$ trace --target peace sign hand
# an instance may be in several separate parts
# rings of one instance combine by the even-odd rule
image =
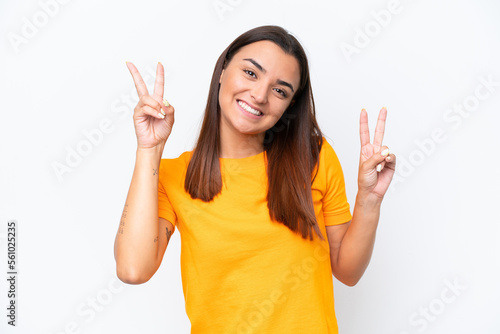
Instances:
[[[382,146],[382,140],[384,135],[387,112],[384,106],[381,110],[378,117],[373,144],[370,143],[370,138],[368,124],[368,116],[366,110],[362,109],[360,116],[360,134],[361,148],[358,179],[358,190],[366,195],[373,195],[382,200],[393,178],[395,170],[396,158],[394,154],[390,154],[387,146]]]
[[[149,95],[146,85],[136,67],[131,63],[127,61],[127,66],[133,78],[139,98],[139,101],[134,110],[133,119],[137,140],[138,148],[152,148],[159,145],[164,145],[171,132],[174,121],[174,109],[167,101],[163,99],[164,85],[164,69],[162,64],[158,62],[153,95]]]

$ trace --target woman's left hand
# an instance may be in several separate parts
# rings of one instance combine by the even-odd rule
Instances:
[[[382,142],[385,129],[385,122],[387,114],[387,110],[384,106],[380,112],[377,121],[373,143],[370,143],[370,139],[368,123],[368,116],[366,110],[362,109],[360,116],[360,134],[361,148],[358,178],[358,191],[368,196],[374,195],[381,200],[384,196],[392,180],[395,170],[396,156],[389,152],[388,146],[382,146]]]

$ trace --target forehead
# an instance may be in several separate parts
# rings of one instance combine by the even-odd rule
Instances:
[[[300,79],[300,69],[298,61],[294,56],[287,54],[276,44],[274,42],[265,40],[266,41],[260,41],[249,44],[241,48],[232,58],[238,62],[246,62],[245,59],[252,59],[259,63],[265,71],[272,75],[279,75],[281,80],[286,78],[292,81],[296,79],[297,83]]]

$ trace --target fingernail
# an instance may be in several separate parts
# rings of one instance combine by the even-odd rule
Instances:
[[[389,149],[388,148],[384,149],[382,152],[381,150],[381,155],[383,156],[387,156],[389,153]]]
[[[166,115],[165,111],[162,110],[164,109],[160,109],[162,114],[165,116]]]
[[[376,168],[376,171],[379,172],[382,170],[382,165],[380,164],[378,164]]]
[[[158,112],[158,116],[163,119],[166,117],[162,114],[160,113],[159,113]]]
[[[165,99],[163,99],[163,102],[166,107],[168,107],[170,105],[168,101]]]

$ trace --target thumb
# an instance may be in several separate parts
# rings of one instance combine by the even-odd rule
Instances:
[[[387,146],[382,146],[381,150],[380,151],[373,154],[369,159],[365,161],[365,165],[368,170],[378,169],[376,170],[380,172],[385,164],[385,160],[386,158],[390,153],[390,152]],[[377,166],[380,165],[380,167]]]

